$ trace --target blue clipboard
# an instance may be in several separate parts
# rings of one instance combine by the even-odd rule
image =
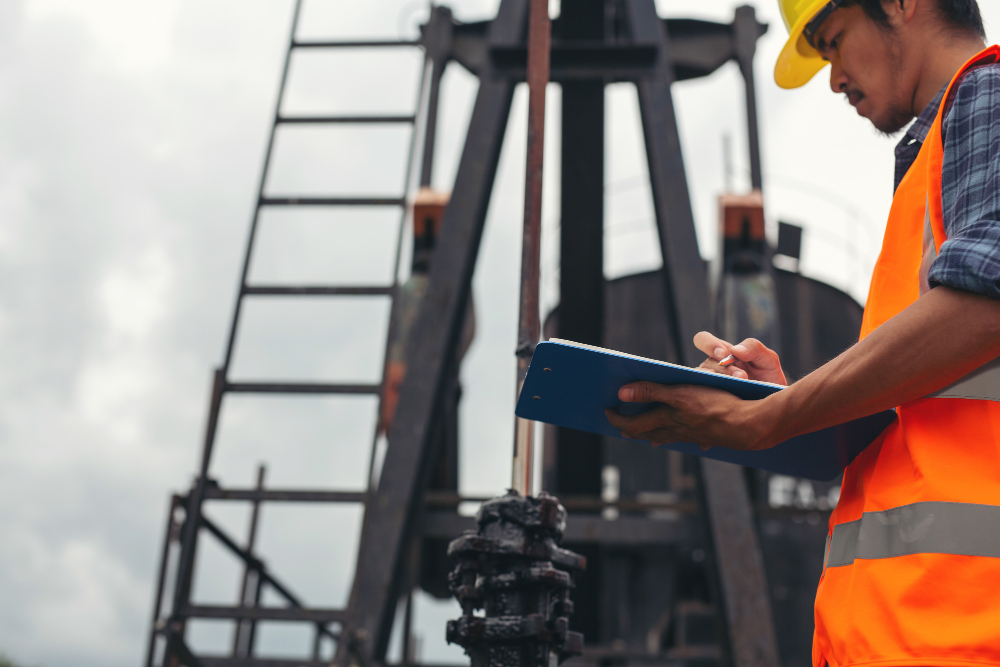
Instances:
[[[722,389],[746,400],[761,399],[784,388],[778,385],[742,379],[566,341],[552,340],[537,345],[516,406],[516,415],[522,418],[619,438],[621,433],[607,421],[603,409],[616,408],[623,414],[639,414],[655,407],[655,403],[624,403],[616,396],[620,387],[632,381],[649,381],[667,385],[686,384]],[[896,418],[895,410],[888,410],[843,424],[793,438],[767,450],[747,452],[714,447],[704,451],[692,443],[674,443],[663,446],[684,453],[728,462],[790,476],[826,481],[833,479]]]

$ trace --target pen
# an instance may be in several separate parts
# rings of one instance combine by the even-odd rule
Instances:
[[[723,367],[727,367],[736,364],[737,359],[731,354],[719,361],[718,366]]]

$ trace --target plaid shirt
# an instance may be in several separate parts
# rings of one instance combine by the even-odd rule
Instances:
[[[942,178],[942,194],[944,225],[947,237],[929,271],[928,280],[931,286],[943,285],[1000,300],[1000,63],[977,68],[966,74],[952,94],[942,122],[944,150]],[[916,157],[936,116],[944,92],[943,88],[910,127],[896,148],[895,186],[897,187]]]

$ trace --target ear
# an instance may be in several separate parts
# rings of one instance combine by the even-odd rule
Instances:
[[[895,28],[901,27],[903,25],[910,22],[916,14],[919,6],[934,0],[883,0],[882,4],[888,18],[889,23]]]

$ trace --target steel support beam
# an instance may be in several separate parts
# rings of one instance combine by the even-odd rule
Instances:
[[[212,486],[207,489],[204,496],[204,500],[259,501],[341,503],[363,503],[367,498],[367,493],[359,491],[291,490],[256,489],[228,489]]]
[[[607,41],[603,37],[564,39],[565,31],[574,32],[577,17],[566,23],[561,16],[553,22],[553,39],[551,53],[551,80],[558,82],[601,79],[608,83],[619,81],[633,81],[655,74],[658,55],[657,45]],[[661,20],[668,32],[675,79],[679,81],[707,76],[729,61],[738,57],[735,39],[742,39],[734,25],[693,19],[668,18]],[[483,38],[490,21],[457,24],[454,29],[454,50],[452,57],[471,72],[478,75],[487,64],[502,75],[521,81],[525,80],[527,56],[525,44],[489,47]],[[758,23],[754,26],[744,23],[738,30],[747,29],[758,37],[766,33],[767,25]],[[564,16],[569,8],[589,4],[591,0],[575,0],[562,9]],[[600,21],[609,17],[601,8]],[[593,14],[583,7],[579,12]]]
[[[567,82],[562,85],[562,126],[560,262],[560,294],[558,324],[559,337],[592,345],[601,345],[604,320],[603,232],[604,228],[604,129],[605,123],[604,80]],[[556,494],[600,494],[603,438],[599,435],[558,427]],[[596,12],[596,28],[602,28],[603,12]],[[567,5],[564,10],[570,19],[572,5]]]
[[[657,17],[653,0],[628,0],[631,35],[636,42],[658,43],[660,54],[655,76],[639,81],[637,85],[662,256],[668,311],[672,312],[679,359],[685,364],[694,366],[702,356],[693,345],[693,334],[710,328],[711,314],[708,309],[708,291],[706,269],[699,252],[671,92],[674,68],[671,61],[668,33]],[[734,667],[776,667],[779,661],[768,592],[759,543],[754,529],[749,498],[742,470],[736,466],[706,459],[701,462],[701,483],[718,575],[724,626],[729,639],[728,653]]]
[[[745,89],[747,124],[751,177],[751,188],[762,189],[762,172],[753,64],[757,40],[760,34],[754,8],[747,4],[736,9],[732,36],[735,56],[745,82]]]
[[[443,393],[464,322],[473,273],[515,85],[510,81],[483,73],[451,199],[444,216],[441,233],[434,254],[427,294],[421,303],[408,348],[419,353],[407,355],[407,375],[403,383],[378,486],[366,508],[360,543],[361,553],[348,607],[352,611],[347,629],[361,658],[384,659],[400,587],[400,577],[407,544],[414,534],[433,455],[429,453],[435,409]],[[523,0],[503,0],[489,31],[490,44],[517,44],[524,36],[527,3]],[[338,660],[344,665],[352,640],[338,644]]]
[[[213,378],[213,385],[202,453],[200,469],[194,485],[186,500],[184,521],[180,531],[180,549],[170,617],[167,621],[168,625],[168,638],[167,660],[174,654],[185,660],[188,650],[184,641],[186,624],[179,612],[188,605],[191,594],[199,533],[201,525],[201,508],[208,483],[208,474],[215,434],[224,393],[225,377],[225,369],[216,369]]]
[[[421,186],[432,186],[433,164],[435,153],[438,105],[441,81],[452,49],[452,41],[453,21],[451,9],[443,6],[433,6],[428,24],[424,27],[421,41],[424,46],[427,60],[431,61],[431,73],[424,138],[424,145],[419,182]]]
[[[334,609],[291,607],[252,607],[213,605],[190,605],[182,611],[186,618],[201,618],[205,619],[290,621],[297,622],[306,621],[320,623],[342,622],[347,615],[343,609]]]
[[[243,569],[243,574],[238,592],[237,602],[241,606],[256,607],[261,580],[260,572],[254,570],[249,563],[245,561]],[[241,620],[237,623],[233,638],[232,657],[249,656],[253,654],[252,636],[254,636],[256,627],[254,623]],[[251,506],[251,513],[246,544],[246,553],[252,557],[255,546],[260,514],[260,499],[253,499]],[[266,468],[264,465],[259,465],[256,489],[259,493],[263,489]]]
[[[154,623],[159,619],[162,609],[163,599],[171,546],[173,542],[173,534],[181,528],[175,521],[175,513],[182,503],[180,496],[174,494],[171,498],[167,516],[166,527],[160,559],[160,564],[158,576],[157,589],[154,602],[152,618]],[[144,667],[153,667],[154,653],[158,634],[155,630],[150,633],[147,645],[147,652]]]
[[[179,632],[171,624],[164,630],[163,634],[166,640],[169,652],[164,664],[172,666],[179,664],[184,665],[184,667],[204,667],[204,665],[193,653],[185,641],[183,635]]]
[[[598,346],[603,345],[604,295],[603,254],[604,242],[604,176],[605,78],[601,72],[591,72],[588,78],[562,81],[561,152],[560,298],[557,332],[561,338]],[[559,495],[601,495],[602,439],[600,435],[558,427],[555,442],[556,478],[554,492]],[[558,71],[564,63],[564,53],[571,60],[587,60],[586,54],[597,55],[591,62],[611,62],[605,41],[605,0],[575,0],[562,4],[558,31],[563,49],[553,49],[553,68]],[[589,567],[578,579],[574,599],[576,611],[570,620],[573,629],[582,632],[591,643],[601,635],[602,602],[600,598],[602,571],[599,545],[591,543],[573,547],[588,560]],[[502,61],[503,52],[492,51],[494,62]],[[581,517],[574,516],[568,525],[578,527]]]

